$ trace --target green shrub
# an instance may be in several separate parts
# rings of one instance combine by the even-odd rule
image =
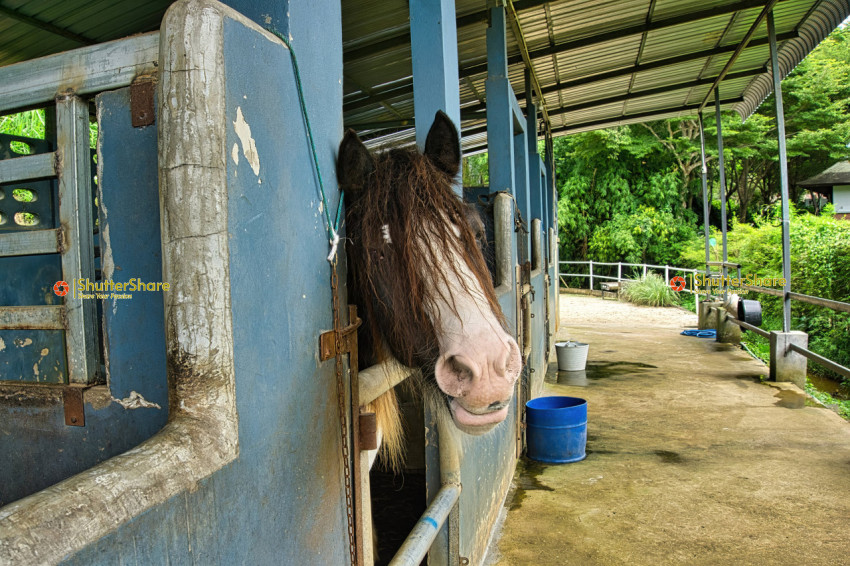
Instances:
[[[678,305],[680,301],[676,292],[674,292],[665,280],[660,276],[651,272],[644,279],[628,284],[623,291],[623,294],[628,301],[641,305],[654,306],[671,306]]]

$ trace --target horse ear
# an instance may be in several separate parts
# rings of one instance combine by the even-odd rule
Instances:
[[[344,191],[356,192],[364,188],[368,177],[374,169],[374,162],[368,150],[359,138],[353,129],[347,129],[339,148],[336,167],[337,178],[340,188]]]
[[[452,177],[456,176],[460,168],[460,162],[461,156],[459,134],[451,119],[440,109],[436,114],[435,118],[426,138],[424,155],[428,157],[437,167]]]

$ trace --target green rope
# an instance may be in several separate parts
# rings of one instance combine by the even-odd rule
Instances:
[[[339,239],[338,232],[341,215],[343,198],[341,193],[337,209],[335,221],[331,221],[327,199],[325,193],[319,162],[304,98],[296,54],[289,40],[276,30],[272,28],[266,29],[284,42],[290,53],[292,61],[299,102],[311,148],[312,155],[323,203],[324,212],[328,226],[328,231],[331,247],[331,251],[327,261],[331,262],[336,254]]]

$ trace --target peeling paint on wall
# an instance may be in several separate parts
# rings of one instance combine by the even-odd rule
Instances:
[[[126,409],[152,408],[161,409],[159,404],[147,401],[142,395],[135,391],[131,391],[130,395],[123,399],[112,398],[112,400]]]
[[[236,119],[233,123],[236,133],[241,143],[244,156],[249,163],[255,175],[259,176],[260,162],[255,142],[251,134],[250,125],[246,122],[242,113],[241,107],[237,107],[237,114]]]

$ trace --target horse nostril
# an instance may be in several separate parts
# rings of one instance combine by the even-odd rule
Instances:
[[[446,358],[446,363],[452,374],[460,381],[468,381],[473,379],[474,375],[473,370],[468,366],[462,362],[454,355]]]

